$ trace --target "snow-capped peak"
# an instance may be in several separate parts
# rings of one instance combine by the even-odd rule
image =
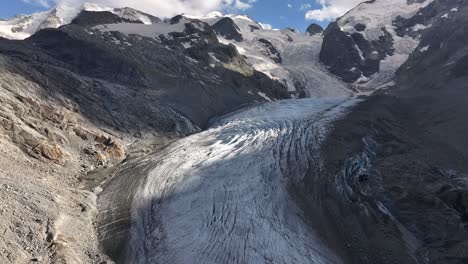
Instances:
[[[224,14],[218,11],[214,11],[209,13],[205,16],[209,18],[224,17]]]
[[[391,33],[394,27],[392,24],[397,17],[408,18],[412,16],[434,0],[427,0],[414,2],[410,2],[406,0],[396,0],[386,1],[378,0],[376,1],[371,1],[363,2],[339,19],[338,23],[342,31],[350,33],[358,32],[359,31],[355,28],[360,25],[365,26],[363,34],[368,40],[377,40],[382,34],[382,28],[384,28]]]
[[[58,3],[55,7],[47,11],[35,13],[30,15],[20,15],[8,20],[0,20],[0,37],[11,39],[24,39],[29,37],[36,32],[45,28],[56,28],[71,23],[82,11],[95,12],[111,12],[127,20],[139,21],[145,24],[151,24],[152,20],[146,14],[130,8],[114,8],[92,3],[78,3],[70,1],[63,1]]]
[[[325,39],[320,58],[330,71],[339,76],[347,82],[353,83],[361,89],[368,89],[368,87],[378,87],[393,77],[396,70],[404,63],[420,43],[420,31],[430,27],[432,23],[430,15],[423,15],[422,11],[430,5],[434,0],[374,0],[363,2],[351,10],[331,25],[325,34]],[[339,38],[340,45],[336,45]],[[342,45],[347,46],[344,50]]]

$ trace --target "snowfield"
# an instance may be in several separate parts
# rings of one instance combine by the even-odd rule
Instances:
[[[139,163],[143,166],[153,166],[142,185],[138,188],[132,207],[132,219],[129,263],[315,263],[343,263],[340,259],[331,251],[304,220],[304,215],[288,191],[289,184],[301,181],[311,164],[318,166],[320,160],[318,150],[327,133],[327,126],[345,113],[348,107],[355,104],[357,100],[322,99],[305,99],[272,102],[246,109],[222,118],[205,131],[180,140],[161,152],[148,157]]]

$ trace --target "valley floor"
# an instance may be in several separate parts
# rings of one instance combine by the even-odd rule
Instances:
[[[0,245],[0,263],[96,263],[107,259],[98,249],[97,237],[93,223],[97,214],[96,203],[96,195],[92,192],[81,190],[78,178],[79,172],[73,169],[45,163],[35,159],[25,154],[8,140],[0,136],[0,198],[2,202],[0,206],[0,230],[1,234]]]

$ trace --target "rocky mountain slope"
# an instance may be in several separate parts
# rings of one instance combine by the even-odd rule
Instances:
[[[425,8],[423,12],[419,11],[434,1],[432,0],[420,0],[416,1],[404,0],[380,1],[364,1],[328,27],[324,35],[324,44],[320,54],[320,59],[330,71],[340,77],[346,82],[367,83],[363,86],[375,87],[392,79],[394,73],[405,61],[418,45],[422,31],[431,26],[434,20],[438,19],[441,10],[430,10]]]
[[[466,263],[468,259],[467,206],[467,138],[464,133],[468,127],[465,115],[467,108],[467,73],[468,1],[435,0],[430,3],[415,16],[403,22],[412,25],[426,21],[429,26],[418,34],[418,44],[405,63],[398,69],[393,85],[372,95],[352,111],[347,118],[336,123],[335,128],[323,149],[325,167],[321,172],[327,178],[336,179],[343,187],[335,191],[344,200],[340,202],[323,197],[325,210],[339,220],[329,225],[327,230],[340,230],[334,234],[350,243],[349,251],[356,263],[383,263],[392,259],[401,263]],[[365,248],[373,250],[362,254],[355,254]],[[312,181],[309,187],[311,198],[314,186]],[[399,251],[396,245],[404,245],[404,249]],[[376,224],[373,219],[382,217]],[[396,256],[390,257],[394,252],[399,252]]]

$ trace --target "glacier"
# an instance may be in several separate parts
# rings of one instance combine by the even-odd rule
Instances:
[[[299,184],[310,166],[320,166],[319,144],[325,139],[330,123],[345,114],[348,108],[356,103],[358,99],[298,99],[272,102],[244,109],[215,121],[211,127],[205,131],[177,141],[162,151],[144,158],[138,166],[151,167],[142,183],[137,189],[131,209],[131,234],[128,258],[124,263],[344,263],[341,259],[331,250],[306,220],[293,195],[287,191],[292,184]]]

